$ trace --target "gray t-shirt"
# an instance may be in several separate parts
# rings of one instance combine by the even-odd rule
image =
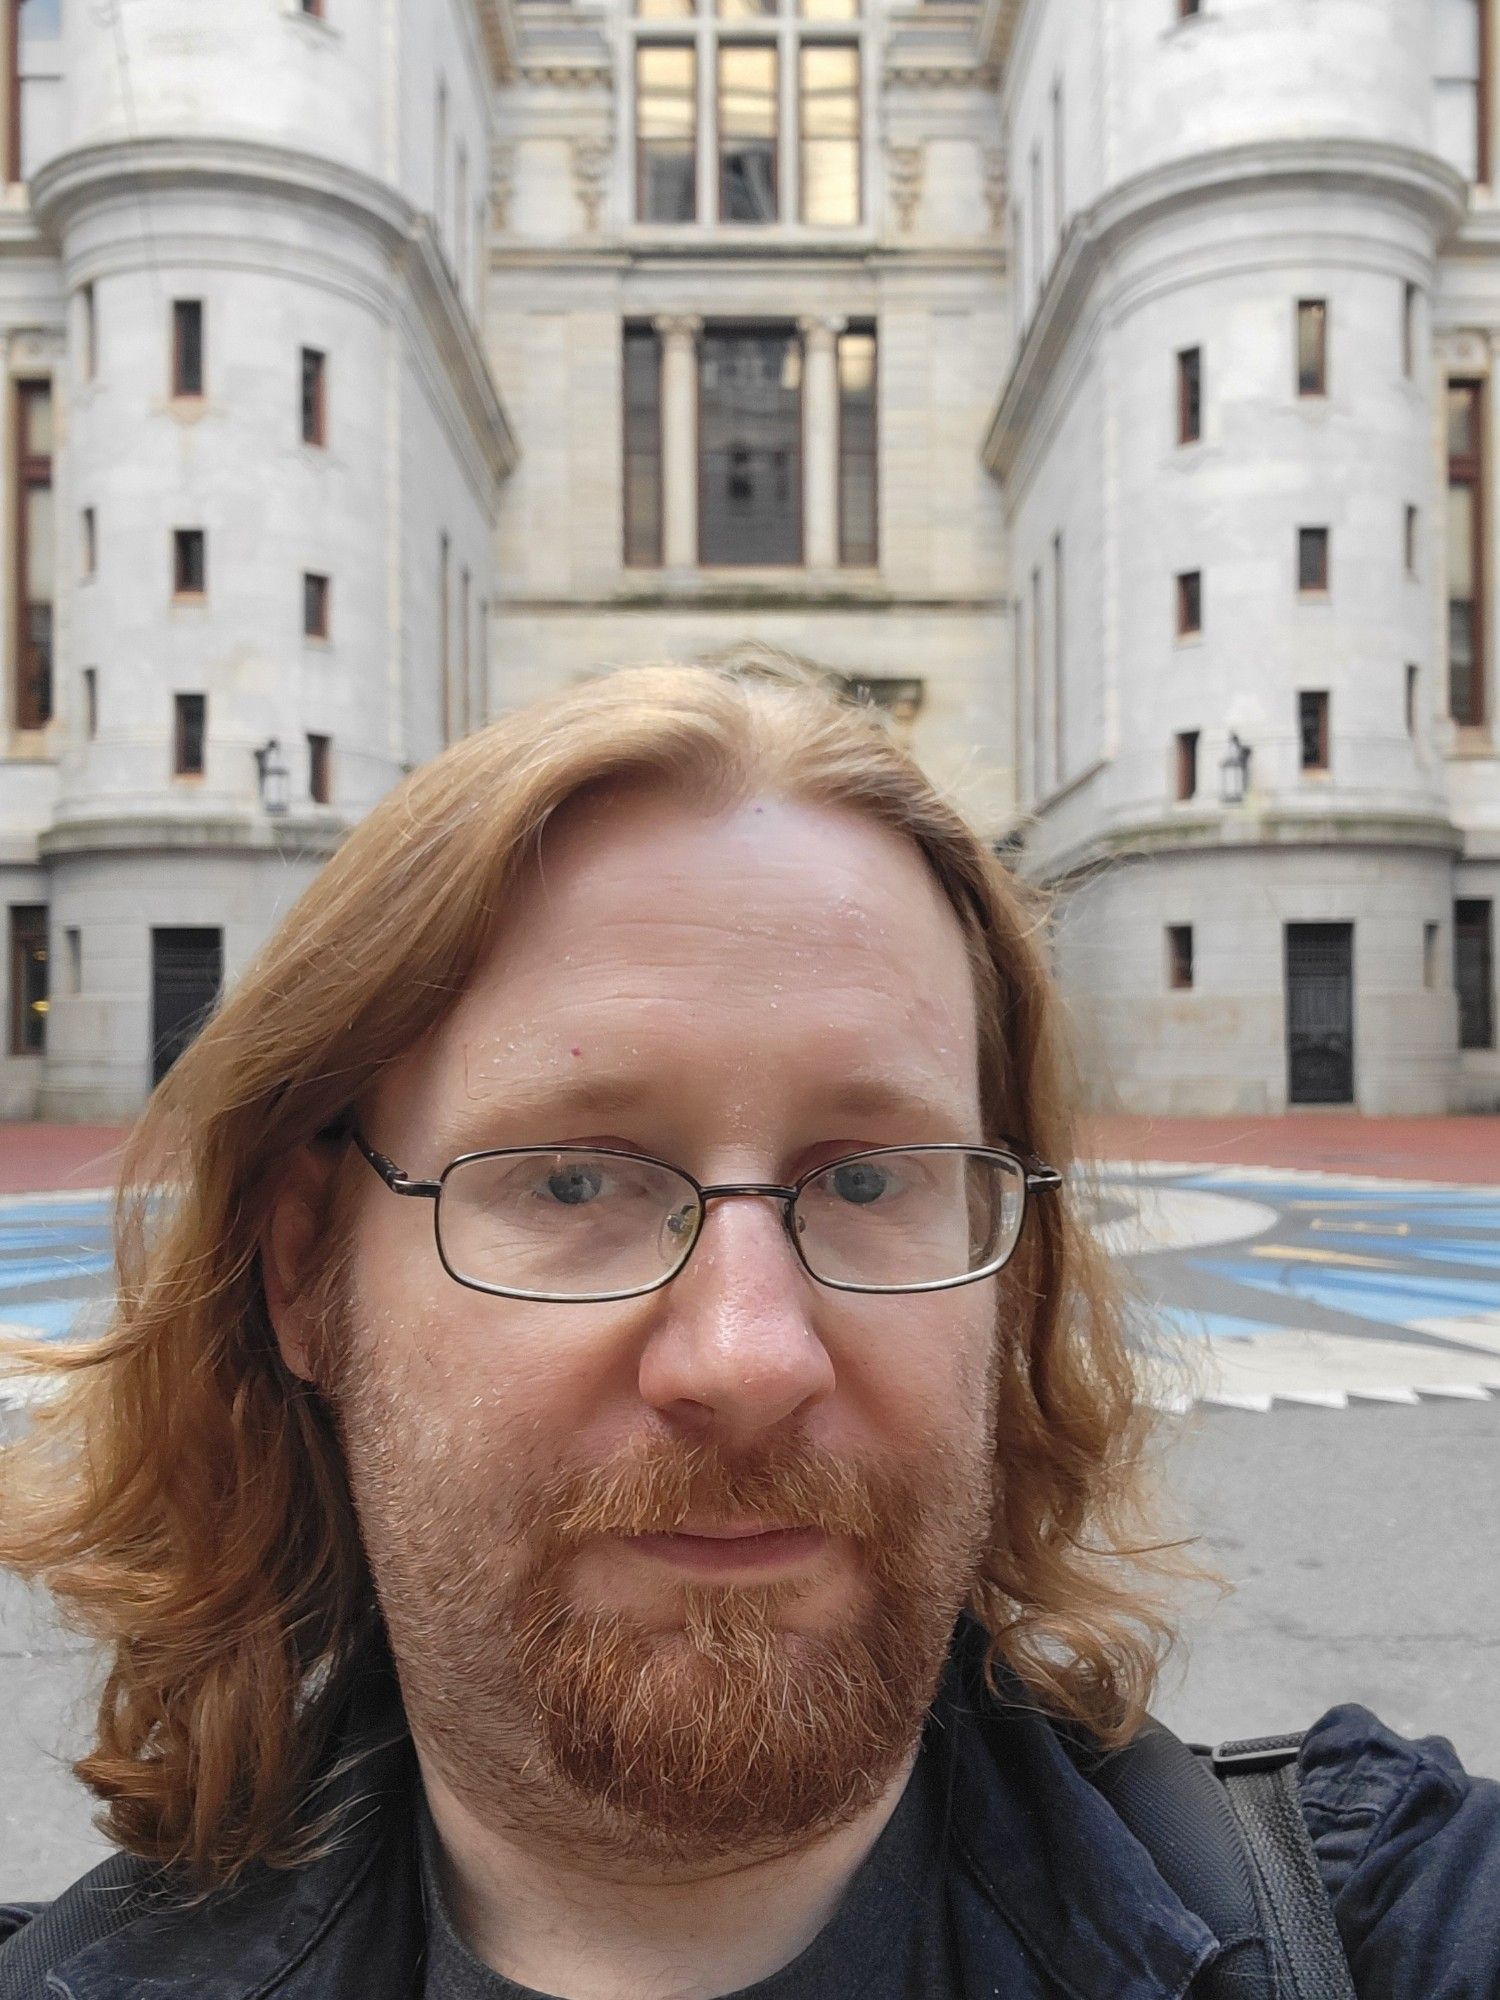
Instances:
[[[929,1747],[924,1748],[898,1806],[825,1927],[791,1963],[753,1986],[740,1989],[731,2000],[963,2000],[947,1911],[947,1786]],[[424,1808],[421,1846],[423,1891],[427,1914],[428,1948],[423,2000],[561,2000],[515,1983],[481,1964],[456,1932],[440,1886],[433,1828]]]

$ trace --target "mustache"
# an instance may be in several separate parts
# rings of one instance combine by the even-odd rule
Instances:
[[[780,1438],[733,1458],[714,1446],[668,1438],[642,1440],[609,1463],[576,1469],[560,1468],[529,1491],[520,1528],[545,1539],[561,1553],[600,1535],[639,1535],[677,1532],[690,1517],[766,1517],[787,1528],[812,1529],[865,1542],[889,1536],[910,1503],[909,1482],[886,1469],[864,1469],[806,1439]]]

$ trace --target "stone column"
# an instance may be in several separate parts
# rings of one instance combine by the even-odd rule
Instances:
[[[668,568],[692,568],[698,561],[698,394],[697,337],[703,323],[697,315],[661,315],[652,322],[662,341],[662,447],[663,563]]]
[[[803,339],[803,550],[806,567],[819,569],[838,566],[838,420],[837,339],[847,323],[841,316],[814,315],[798,320]]]

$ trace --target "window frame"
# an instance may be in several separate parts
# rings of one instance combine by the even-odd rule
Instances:
[[[1203,570],[1197,569],[1177,573],[1174,579],[1176,636],[1179,641],[1201,637],[1204,629],[1204,603]],[[1192,611],[1193,622],[1189,623],[1189,595],[1197,599]]]
[[[1182,447],[1201,442],[1203,437],[1203,348],[1199,345],[1177,350],[1177,444]],[[1189,429],[1190,407],[1193,419],[1193,429]]]
[[[670,35],[634,35],[630,42],[631,86],[635,179],[633,212],[636,223],[654,229],[678,229],[699,226],[703,220],[702,154],[704,149],[703,118],[703,57],[699,39],[690,30]],[[686,51],[690,57],[692,122],[689,153],[692,163],[692,214],[678,219],[656,218],[646,215],[646,148],[651,142],[642,134],[641,101],[642,58],[647,51],[674,48]]]
[[[47,1008],[50,1001],[50,972],[44,976],[40,1025],[34,1042],[28,1040],[27,1025],[36,1010],[25,1005],[27,957],[40,944],[40,963],[46,966],[50,961],[50,909],[46,904],[14,904],[8,906],[9,1010],[8,1053],[13,1058],[39,1057],[46,1053]]]
[[[793,97],[795,109],[795,130],[793,137],[797,161],[797,223],[806,230],[846,230],[861,227],[866,209],[866,177],[864,147],[866,89],[862,43],[856,35],[798,35],[793,42]],[[810,221],[807,214],[807,150],[809,143],[804,112],[806,96],[804,61],[810,50],[843,49],[853,55],[855,126],[852,142],[855,166],[855,212],[851,221],[838,223]]]
[[[1165,928],[1168,990],[1176,993],[1195,990],[1195,945],[1194,926],[1190,924],[1168,924]]]
[[[205,603],[207,598],[208,553],[206,528],[195,526],[176,526],[172,531],[173,565],[173,588],[171,601],[175,604],[198,605]],[[183,581],[190,565],[185,564],[184,557],[195,540],[197,545],[199,574],[199,581],[196,587]]]
[[[697,569],[732,574],[745,569],[805,569],[807,565],[807,530],[805,496],[806,470],[806,341],[797,321],[760,318],[705,320],[697,339],[695,434],[697,454],[696,477]],[[746,337],[758,334],[773,335],[796,342],[800,355],[795,426],[797,475],[794,488],[797,531],[796,552],[791,560],[762,564],[734,564],[708,560],[704,554],[706,510],[705,499],[707,454],[704,449],[704,427],[703,355],[714,336]]]
[[[1460,1050],[1486,1050],[1495,1048],[1494,902],[1487,898],[1456,898],[1453,907],[1453,976],[1458,1005],[1458,1046]],[[1466,981],[1461,976],[1461,940],[1478,936],[1485,978],[1477,995],[1471,995]],[[1474,917],[1475,911],[1483,911],[1483,917]]]
[[[1298,689],[1297,696],[1299,770],[1302,775],[1327,775],[1331,767],[1331,696],[1328,690]],[[1312,759],[1308,753],[1310,741],[1312,745]],[[1309,736],[1309,722],[1313,732]]]
[[[54,385],[51,376],[15,377],[12,392],[14,518],[11,555],[15,668],[13,691],[15,727],[19,731],[46,730],[56,717],[56,614],[58,587],[55,517],[53,521],[51,620],[49,632],[45,698],[32,699],[34,675],[28,670],[33,646],[29,616],[33,607],[29,590],[31,548],[27,496],[34,491],[47,491],[55,495],[55,445],[46,453],[28,452],[29,404],[45,399],[49,407],[49,422],[56,420]]]
[[[1294,315],[1294,377],[1297,401],[1326,401],[1329,396],[1331,311],[1329,299],[1325,298],[1298,298]],[[1304,387],[1302,327],[1304,314],[1318,313],[1317,370],[1317,387]]]
[[[207,694],[201,691],[174,691],[173,779],[201,780],[206,774],[207,726]],[[197,762],[189,762],[189,752],[196,732]]]
[[[1296,594],[1303,599],[1326,598],[1331,592],[1331,530],[1326,524],[1299,525],[1297,532]],[[1315,552],[1317,557],[1315,572],[1318,580],[1307,582],[1309,550]]]
[[[838,567],[842,569],[878,569],[880,564],[882,519],[881,514],[880,448],[881,435],[880,346],[878,323],[874,320],[850,320],[836,338],[834,360],[836,380],[835,440]],[[841,370],[841,350],[844,341],[852,337],[871,339],[873,360],[870,396],[871,418],[871,444],[869,452],[871,507],[871,555],[867,562],[850,558],[846,519],[845,468],[853,454],[846,455],[846,401]]]
[[[1201,731],[1195,729],[1175,732],[1174,742],[1176,762],[1175,773],[1175,802],[1180,804],[1194,801],[1198,798]]]
[[[734,34],[719,34],[714,38],[712,104],[713,113],[714,217],[716,227],[738,230],[776,228],[785,222],[782,150],[784,142],[783,94],[785,61],[780,37],[745,35],[738,32],[738,22]],[[762,50],[770,56],[772,65],[771,99],[774,117],[770,149],[772,214],[768,217],[729,217],[725,211],[724,58],[742,50]],[[794,83],[800,84],[800,63]]]
[[[312,448],[327,449],[327,350],[304,345],[299,348],[299,414],[302,442]],[[309,362],[313,362],[311,399],[309,397]]]
[[[1474,591],[1471,601],[1473,662],[1468,715],[1459,716],[1454,698],[1451,644],[1451,573],[1444,579],[1444,600],[1449,606],[1448,707],[1454,723],[1462,728],[1484,729],[1489,715],[1487,660],[1488,593],[1486,481],[1488,452],[1487,432],[1489,400],[1485,378],[1454,376],[1446,380],[1443,404],[1445,415],[1454,390],[1472,392],[1476,453],[1455,454],[1449,444],[1445,492],[1451,493],[1458,485],[1472,492],[1472,506],[1470,558]]]
[[[331,595],[332,579],[330,573],[304,570],[302,574],[302,635],[305,640],[325,643],[331,640]]]
[[[329,734],[309,731],[306,735],[308,754],[308,789],[310,802],[320,805],[330,805],[332,801],[332,738]]]
[[[207,324],[206,303],[201,297],[191,298],[174,298],[171,303],[172,325],[170,395],[173,402],[201,402],[206,396],[207,362]],[[185,379],[189,342],[186,329],[196,314],[196,346],[197,386],[188,386]]]

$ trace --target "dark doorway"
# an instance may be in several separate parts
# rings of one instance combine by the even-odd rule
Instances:
[[[223,973],[222,931],[212,928],[169,928],[152,930],[152,1085],[160,1082],[203,1025],[218,999]]]
[[[1459,1006],[1459,1042],[1462,1049],[1488,1049],[1494,1047],[1494,970],[1492,904],[1487,900],[1459,900],[1454,907],[1454,974]]]
[[[1353,1021],[1353,926],[1349,924],[1287,924],[1286,929],[1286,973],[1289,1100],[1292,1104],[1347,1104],[1354,1100]]]

